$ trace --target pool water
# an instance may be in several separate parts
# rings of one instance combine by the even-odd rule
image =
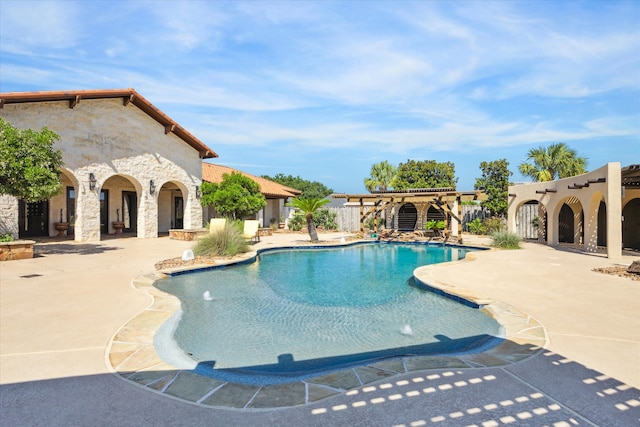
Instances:
[[[455,247],[408,244],[383,244],[373,243],[326,249],[264,251],[254,263],[177,276],[155,283],[159,289],[175,295],[181,300],[181,309],[157,334],[154,343],[162,359],[184,369],[193,369],[202,374],[238,382],[265,384],[294,380],[352,365],[411,354],[455,354],[479,351],[498,342],[503,335],[500,324],[480,311],[422,289],[414,283],[412,273],[418,266],[463,258],[469,250]]]

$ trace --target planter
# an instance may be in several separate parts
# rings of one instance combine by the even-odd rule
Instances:
[[[58,222],[54,223],[54,228],[58,231],[58,235],[56,236],[61,237],[66,236],[66,233],[69,227],[69,223],[65,222]]]
[[[169,229],[169,239],[190,241],[197,240],[199,236],[202,236],[210,233],[206,228],[201,228],[199,229]]]
[[[112,224],[115,231],[115,234],[122,234],[124,226],[124,222],[118,221],[112,222]]]
[[[0,242],[0,261],[6,261],[13,260],[26,259],[33,258],[33,246],[35,243],[35,241],[29,240],[17,240],[10,242]]]

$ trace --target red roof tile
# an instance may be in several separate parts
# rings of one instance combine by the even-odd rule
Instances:
[[[294,197],[302,193],[300,190],[294,189],[277,183],[261,177],[256,176],[228,167],[211,163],[203,162],[202,173],[202,180],[213,183],[220,183],[223,179],[223,174],[240,173],[249,178],[260,185],[261,192],[268,198],[285,198]]]

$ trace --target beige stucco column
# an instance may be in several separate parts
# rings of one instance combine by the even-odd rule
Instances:
[[[606,165],[607,170],[606,175],[606,194],[605,199],[607,207],[607,257],[617,259],[622,257],[622,216],[621,173],[621,167],[619,162],[613,162]]]

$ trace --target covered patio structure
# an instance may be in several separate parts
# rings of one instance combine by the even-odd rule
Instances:
[[[347,202],[360,203],[360,231],[364,232],[365,224],[369,219],[373,219],[373,229],[377,234],[378,228],[378,218],[383,219],[385,228],[406,231],[422,230],[427,222],[431,220],[440,220],[445,221],[446,225],[445,229],[461,243],[462,239],[462,202],[475,200],[480,201],[486,199],[486,194],[481,191],[460,192],[452,188],[425,188],[421,189],[411,189],[403,191],[376,191],[365,194],[337,194],[332,197],[336,198],[347,199]]]

